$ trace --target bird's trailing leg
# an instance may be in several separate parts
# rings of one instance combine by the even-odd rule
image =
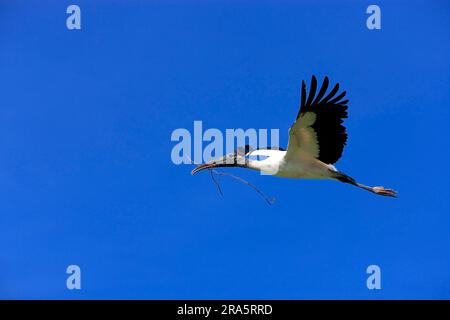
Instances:
[[[362,184],[357,182],[352,178],[341,172],[335,172],[336,176],[334,177],[338,180],[342,182],[351,184],[358,187],[373,193],[384,196],[397,197],[397,192],[394,190],[385,188],[381,186],[377,186],[373,187]]]
[[[391,189],[384,188],[383,186],[378,186],[372,187],[368,186],[358,183],[354,184],[354,185],[366,190],[374,193],[379,195],[386,196],[397,197],[397,193],[395,190]]]

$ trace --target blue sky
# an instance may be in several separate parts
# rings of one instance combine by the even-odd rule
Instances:
[[[112,299],[308,299],[450,298],[449,124],[450,78],[450,4],[446,1],[377,1],[382,13],[382,30],[366,29],[367,1],[252,2],[248,1],[159,1],[54,1],[16,1],[3,3],[0,13],[0,86],[0,298]],[[204,128],[280,128],[281,146],[287,146],[287,131],[298,110],[301,80],[314,74],[340,83],[349,96],[348,144],[337,167],[364,183],[398,189],[399,199],[382,198],[337,182],[282,179],[236,169],[232,171],[278,199],[276,205],[268,206],[253,190],[233,180],[222,178],[223,198],[219,195],[208,174],[190,175],[191,165],[175,166],[171,161],[171,132],[178,127],[192,130],[194,120],[202,120]],[[66,266],[78,264],[82,271],[82,289],[70,291],[66,289]],[[66,6],[75,3],[81,7],[82,29],[70,31],[66,28]],[[382,290],[372,291],[366,289],[366,267],[373,264],[381,266]]]

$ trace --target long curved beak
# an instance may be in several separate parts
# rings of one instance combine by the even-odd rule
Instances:
[[[210,162],[212,163],[208,163],[202,164],[198,166],[191,171],[192,176],[193,175],[198,172],[203,170],[213,168],[218,166],[219,165],[215,162]]]
[[[206,169],[210,169],[220,167],[233,167],[244,166],[245,164],[245,157],[242,157],[238,158],[236,154],[229,154],[222,157],[213,160],[203,164],[199,165],[191,171],[192,176],[193,175],[198,172]]]

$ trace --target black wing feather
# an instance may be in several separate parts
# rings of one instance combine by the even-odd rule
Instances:
[[[304,81],[305,80],[302,80],[301,97],[301,106],[299,111],[297,115],[297,119],[300,116],[302,108],[305,106],[306,102],[306,85]]]
[[[311,86],[307,101],[305,103],[306,97],[306,87],[304,81],[302,81],[302,93],[300,110],[297,118],[308,111],[316,114],[316,119],[311,127],[316,132],[319,146],[319,155],[318,159],[323,162],[328,164],[332,164],[338,161],[341,156],[347,140],[347,134],[346,129],[342,124],[344,119],[348,117],[347,111],[347,107],[348,100],[342,100],[346,93],[345,91],[336,96],[339,89],[339,84],[336,84],[326,97],[322,99],[326,92],[329,82],[328,77],[326,77],[316,98],[314,99],[317,86],[317,81],[314,75],[311,81]]]
[[[327,88],[328,90],[329,80],[327,76],[325,77],[320,90],[313,103],[313,104],[317,104],[323,97],[325,95]]]
[[[327,102],[330,104],[334,104],[338,102],[346,95],[346,91],[343,91],[341,94]]]
[[[315,76],[312,76],[312,77],[309,94],[306,104],[306,105],[310,105],[312,102],[316,92],[317,86],[317,80]]]
[[[339,89],[339,84],[338,82],[330,92],[321,102],[323,104],[327,103],[338,91]]]

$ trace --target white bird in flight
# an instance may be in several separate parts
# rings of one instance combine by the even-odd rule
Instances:
[[[289,140],[287,150],[270,148],[252,150],[248,145],[222,157],[198,166],[192,171],[192,175],[204,169],[211,169],[219,167],[239,167],[257,170],[265,174],[288,178],[307,179],[330,179],[350,184],[379,195],[396,197],[397,191],[379,186],[372,187],[361,184],[351,177],[337,169],[333,164],[337,162],[341,156],[347,140],[346,128],[342,125],[343,119],[347,118],[347,106],[348,100],[343,100],[346,92],[339,93],[339,83],[326,95],[329,83],[329,78],[325,77],[319,91],[316,96],[317,80],[313,75],[309,92],[307,96],[306,85],[302,80],[301,103],[296,120],[289,130]],[[263,160],[256,160],[262,156]]]

